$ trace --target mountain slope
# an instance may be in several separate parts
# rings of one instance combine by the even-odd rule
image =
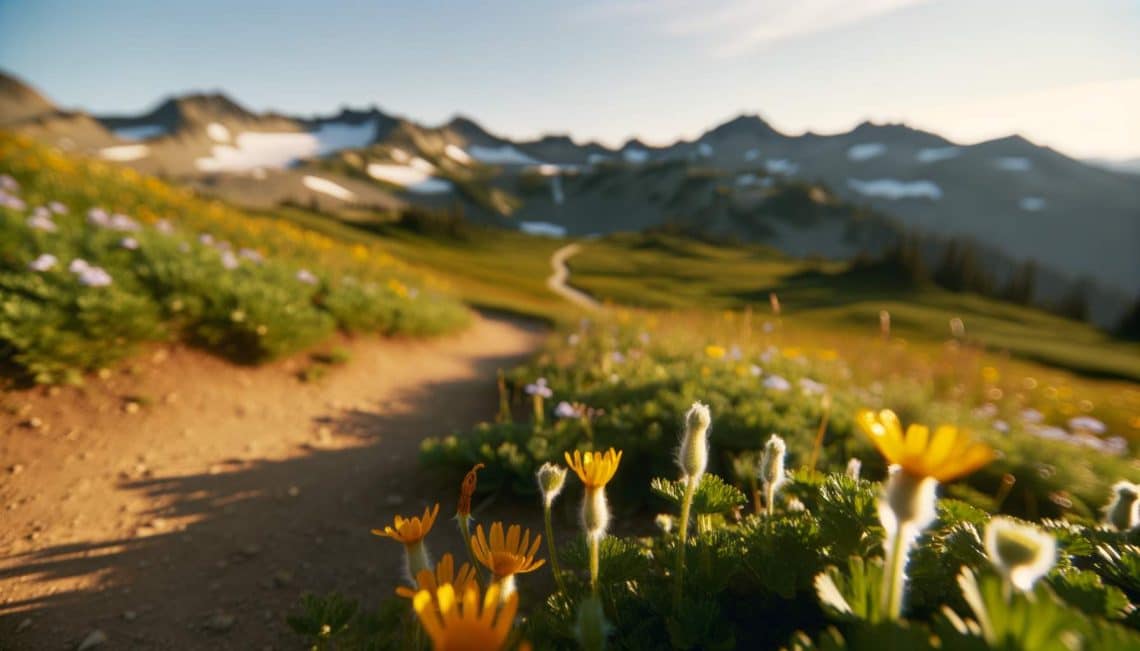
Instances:
[[[1103,170],[1015,136],[965,146],[905,125],[864,123],[841,135],[784,135],[757,115],[743,115],[714,127],[696,139],[656,148],[632,139],[617,150],[554,135],[523,142],[493,134],[466,116],[433,128],[372,109],[309,119],[253,113],[219,93],[172,97],[144,115],[99,118],[105,130],[82,114],[49,113],[50,104],[27,86],[10,81],[0,85],[0,96],[14,114],[42,114],[15,127],[38,137],[188,183],[249,206],[298,201],[336,212],[416,206],[431,209],[459,209],[478,220],[512,226],[524,221],[550,222],[571,233],[607,233],[675,223],[704,226],[711,233],[762,239],[780,224],[757,228],[748,221],[753,207],[775,182],[794,181],[822,182],[835,199],[866,206],[897,219],[901,227],[942,236],[965,236],[987,242],[1013,258],[1035,260],[1073,276],[1086,276],[1131,295],[1140,292],[1140,182],[1133,176]],[[782,240],[789,251],[851,256],[853,249],[835,248],[836,232],[820,233],[810,230]]]

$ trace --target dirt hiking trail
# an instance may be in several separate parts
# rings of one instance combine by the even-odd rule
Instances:
[[[443,503],[437,527],[449,528],[459,478],[427,477],[416,461],[420,439],[467,428],[493,417],[497,406],[495,373],[532,355],[545,335],[539,325],[482,315],[463,333],[430,341],[359,339],[341,342],[352,358],[313,383],[296,379],[309,358],[302,356],[256,368],[239,367],[203,353],[178,347],[152,349],[116,373],[90,378],[82,388],[38,389],[1,394],[0,434],[0,649],[71,649],[102,637],[98,649],[294,649],[301,644],[283,622],[303,592],[342,591],[370,609],[390,594],[403,572],[398,544],[370,535],[369,529],[390,522],[396,513],[420,512],[429,499]]]

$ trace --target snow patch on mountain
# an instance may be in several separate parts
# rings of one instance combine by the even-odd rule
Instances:
[[[519,223],[519,230],[528,234],[558,238],[566,237],[567,233],[567,229],[562,226],[548,222],[530,221],[524,221]]]
[[[483,163],[499,165],[531,165],[539,163],[535,159],[525,154],[512,145],[506,144],[495,147],[478,145],[471,145],[468,152],[471,157]]]
[[[769,173],[789,175],[795,174],[799,168],[799,164],[787,159],[770,159],[766,161],[765,166]]]
[[[753,148],[746,151],[743,156],[745,161],[753,161],[758,159],[760,155],[759,149]]]
[[[307,175],[302,178],[302,184],[307,188],[316,192],[322,193],[344,201],[353,201],[356,197],[355,193],[330,180],[315,176]]]
[[[1018,206],[1021,210],[1029,212],[1037,212],[1045,209],[1047,204],[1045,199],[1041,197],[1031,196],[1020,198]]]
[[[589,154],[587,158],[587,164],[593,165],[602,163],[607,162],[611,160],[610,156],[603,154],[594,152]]]
[[[376,179],[400,186],[411,192],[423,194],[435,194],[449,192],[451,188],[451,183],[443,179],[437,178],[421,169],[405,165],[372,163],[367,166],[367,173]]]
[[[471,156],[461,148],[453,144],[448,144],[445,148],[445,154],[453,160],[461,164],[470,164],[472,160]]]
[[[632,164],[643,164],[649,160],[649,152],[643,149],[631,148],[622,152],[622,155],[625,161]]]
[[[995,166],[1003,171],[1020,172],[1028,172],[1032,167],[1032,163],[1028,158],[1020,157],[999,157],[994,162]]]
[[[707,158],[712,157],[714,153],[714,149],[711,144],[706,143],[702,142],[697,145],[697,152],[699,156]]]
[[[430,162],[418,156],[413,158],[407,163],[413,168],[424,172],[428,174],[434,174],[436,167]]]
[[[206,129],[207,136],[214,141],[225,143],[230,141],[231,137],[229,129],[220,123],[215,122],[211,122]]]
[[[194,162],[199,170],[206,172],[223,172],[244,171],[259,167],[274,168],[283,168],[300,159],[324,155],[344,149],[362,147],[374,141],[377,126],[375,121],[358,124],[339,122],[325,122],[310,132],[241,132],[233,139],[233,145],[215,144],[211,150],[211,156],[199,158]],[[230,136],[229,131],[222,125],[214,123],[209,127],[218,126],[222,129],[208,129],[212,138],[219,140],[224,128],[226,136]]]
[[[961,153],[961,149],[956,146],[939,147],[925,148],[919,150],[916,155],[916,159],[922,163],[932,163],[957,157]]]
[[[942,192],[939,186],[930,180],[902,181],[895,179],[885,178],[865,181],[856,179],[848,179],[847,183],[850,188],[857,192],[866,196],[880,197],[893,200],[912,198],[924,198],[932,200],[939,200],[942,196]]]
[[[296,159],[316,154],[320,145],[312,134],[300,132],[267,133],[243,132],[236,137],[233,145],[214,145],[211,150],[211,156],[196,159],[195,164],[200,171],[207,172],[229,172],[244,171],[259,167],[283,168]]]
[[[149,146],[142,144],[132,144],[107,147],[99,150],[99,154],[103,159],[119,162],[124,162],[136,160],[146,157],[150,154]]]
[[[113,134],[121,139],[134,141],[141,140],[146,140],[166,134],[167,130],[164,126],[151,124],[140,124],[142,125],[126,126],[117,128],[112,130]]]
[[[851,146],[847,151],[847,156],[849,160],[859,162],[871,159],[882,155],[888,150],[885,144],[877,142],[870,143],[862,143]]]

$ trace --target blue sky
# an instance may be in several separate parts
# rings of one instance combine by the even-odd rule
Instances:
[[[223,89],[250,108],[308,114],[371,104],[433,124],[463,112],[496,132],[523,138],[554,130],[614,144],[634,135],[656,144],[694,135],[741,112],[758,112],[787,133],[844,131],[864,119],[903,121],[967,142],[1016,132],[1075,156],[1140,157],[1140,3],[1133,0],[620,0],[616,2],[299,2],[291,0],[224,2],[0,0],[0,67],[29,80],[59,104],[102,112],[132,112],[147,108],[164,95],[195,89]]]

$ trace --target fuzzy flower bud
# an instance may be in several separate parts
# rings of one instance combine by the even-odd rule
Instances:
[[[1140,525],[1140,486],[1123,480],[1116,483],[1113,487],[1113,498],[1105,510],[1105,522],[1120,531],[1127,531]]]
[[[685,416],[685,431],[679,452],[678,462],[681,469],[689,480],[698,482],[706,470],[708,458],[708,449],[707,434],[711,421],[711,417],[708,407],[700,402],[695,402]]]
[[[537,482],[543,497],[544,506],[549,509],[553,502],[560,493],[563,487],[567,473],[567,469],[561,465],[545,462],[538,470],[536,474]]]
[[[987,526],[985,534],[985,546],[988,556],[1002,575],[1017,589],[1024,592],[1032,589],[1034,583],[1050,571],[1056,562],[1056,543],[1053,537],[1031,525],[1022,524],[1010,518],[995,515]]]
[[[471,510],[471,500],[477,488],[477,472],[485,466],[481,463],[477,463],[466,475],[461,485],[460,495],[458,501],[456,515],[457,518],[470,518]]]
[[[861,475],[861,461],[857,458],[852,457],[848,462],[846,468],[846,476],[851,479],[855,480],[859,480]]]
[[[772,434],[765,446],[761,458],[759,473],[764,489],[766,510],[770,518],[774,513],[776,496],[780,488],[786,480],[785,465],[786,446],[784,440],[776,434]]]
[[[582,503],[582,523],[588,537],[597,540],[604,538],[610,519],[610,515],[604,489],[588,487]]]
[[[776,491],[785,481],[785,465],[786,445],[783,439],[776,434],[772,434],[765,445],[760,466],[760,478],[769,490]]]
[[[913,536],[917,535],[936,519],[936,492],[938,481],[930,477],[919,477],[903,471],[899,465],[892,465],[885,489],[884,498],[879,501],[880,519],[888,533],[904,528]]]

